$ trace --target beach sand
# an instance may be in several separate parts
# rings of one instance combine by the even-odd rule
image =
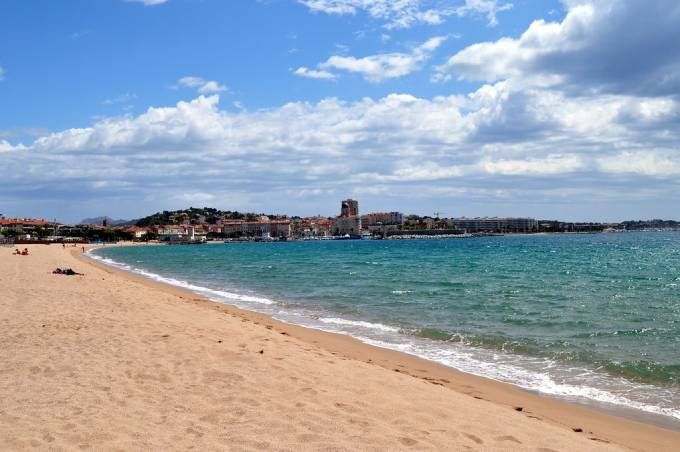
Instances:
[[[12,248],[0,248],[0,450],[381,450],[529,450],[536,451],[639,450],[679,450],[680,433],[531,394],[511,386],[461,373],[417,358],[365,345],[351,338],[280,323],[265,316],[208,301],[199,296],[93,263],[76,249],[53,246],[28,246],[31,256],[11,256]],[[70,267],[86,276],[52,275],[55,267]]]

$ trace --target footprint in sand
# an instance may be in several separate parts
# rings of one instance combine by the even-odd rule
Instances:
[[[600,442],[608,444],[611,442],[600,438],[594,437],[589,437],[589,439],[593,441]]]
[[[302,444],[306,444],[311,442],[316,441],[319,439],[319,435],[315,434],[308,433],[305,433],[301,434],[295,435],[298,442]]]
[[[49,432],[43,432],[42,439],[47,442],[50,443],[54,441],[55,439],[54,435],[53,437]]]
[[[407,437],[400,437],[398,439],[400,443],[406,446],[413,446],[417,444],[418,442],[417,440]]]
[[[191,434],[197,437],[202,437],[203,435],[203,433],[190,427],[185,430],[185,431],[187,434]]]
[[[216,413],[212,413],[203,416],[199,418],[199,421],[213,425],[218,425],[220,420],[220,416]]]
[[[346,411],[355,411],[353,407],[351,405],[343,403],[337,402],[333,404],[335,405],[335,407],[342,409]]]
[[[463,433],[463,435],[477,444],[482,444],[484,443],[483,440],[476,436],[471,434],[465,433]]]
[[[362,419],[350,418],[349,420],[350,424],[355,425],[357,425],[363,428],[368,428],[372,425],[367,421]]]
[[[203,372],[203,380],[205,383],[220,382],[239,382],[244,380],[244,377],[238,374],[216,370],[212,370]]]
[[[513,436],[509,435],[505,435],[507,436],[500,436],[495,438],[496,441],[502,441],[500,442],[507,441],[514,442],[518,444],[522,444],[523,443]]]

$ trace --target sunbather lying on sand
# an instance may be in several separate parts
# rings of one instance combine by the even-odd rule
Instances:
[[[71,276],[74,275],[85,276],[83,275],[85,274],[76,272],[70,268],[60,269],[62,268],[57,268],[51,273],[55,274],[59,274]]]

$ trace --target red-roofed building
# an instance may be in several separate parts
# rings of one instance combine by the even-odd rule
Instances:
[[[300,220],[296,227],[295,233],[297,237],[304,238],[308,238],[331,237],[332,221],[327,218],[318,216],[319,217],[307,217]]]
[[[142,239],[147,235],[148,231],[146,228],[134,226],[125,226],[121,227],[113,228],[132,234],[133,238],[137,240]]]
[[[4,218],[0,218],[0,231],[7,232],[19,235],[37,235],[37,230],[42,229],[49,235],[53,235],[55,230],[58,225],[57,223],[47,221],[43,219],[13,218],[6,219]]]

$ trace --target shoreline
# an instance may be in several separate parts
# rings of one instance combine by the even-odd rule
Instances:
[[[161,274],[148,272],[142,269],[132,269],[128,263],[109,261],[105,258],[89,254],[88,257],[94,262],[121,271],[127,275],[141,276],[145,280],[155,282],[165,286],[185,291],[189,294],[204,297],[211,302],[229,306],[247,312],[266,316],[287,325],[293,325],[329,334],[351,337],[366,346],[373,347],[383,350],[389,350],[439,365],[446,369],[452,369],[464,374],[507,385],[530,394],[568,404],[587,408],[602,413],[675,431],[680,432],[680,419],[672,415],[656,411],[652,405],[640,407],[582,396],[563,396],[558,393],[544,392],[539,388],[523,385],[510,379],[496,378],[493,373],[475,371],[440,361],[424,352],[408,351],[402,347],[400,342],[389,342],[389,339],[377,338],[340,329],[330,328],[318,322],[314,323],[302,322],[295,316],[287,316],[285,311],[278,311],[265,308],[261,305],[235,302],[225,298],[221,292],[192,283],[184,283],[173,278],[169,279]],[[360,317],[346,322],[364,323]],[[325,316],[336,317],[337,313],[327,312]],[[396,328],[379,324],[379,328]],[[490,362],[487,355],[487,360],[479,361],[485,363]],[[271,300],[265,300],[268,308]],[[90,251],[102,247],[94,246]],[[237,299],[242,295],[233,294]]]
[[[680,441],[680,425],[671,418],[639,411],[631,408],[600,406],[596,403],[586,404],[534,392],[510,384],[463,372],[447,366],[412,355],[368,344],[350,336],[283,322],[264,314],[243,309],[226,303],[215,301],[187,289],[152,280],[141,275],[111,266],[76,251],[71,253],[80,261],[97,267],[111,274],[116,274],[150,287],[179,296],[185,302],[225,313],[256,324],[263,324],[279,333],[325,349],[335,356],[365,363],[405,375],[473,397],[478,400],[488,401],[497,406],[518,411],[531,419],[541,420],[571,431],[583,430],[578,433],[595,440],[602,440],[641,450],[669,450]]]

